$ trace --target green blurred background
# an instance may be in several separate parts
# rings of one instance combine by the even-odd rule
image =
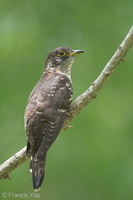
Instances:
[[[23,125],[23,117],[28,97],[33,87],[41,76],[47,55],[52,49],[62,46],[66,46],[76,49],[81,49],[86,50],[84,54],[77,56],[72,69],[72,76],[74,92],[74,99],[87,89],[96,78],[124,38],[131,27],[133,22],[133,0],[113,0],[109,1],[101,0],[68,1],[34,0],[1,0],[0,3],[0,135],[1,139],[0,146],[0,163],[2,163],[26,145],[25,131]],[[41,190],[39,192],[41,199],[48,200],[116,200],[133,200],[133,91],[133,49],[130,49],[123,63],[122,61],[106,86],[99,93],[97,98],[90,103],[72,122],[73,128],[60,133],[59,137],[48,152],[46,174]],[[0,196],[4,192],[8,193],[6,199],[13,198],[8,196],[10,191],[14,194],[28,194],[27,199],[35,199],[35,197],[31,198],[30,193],[33,193],[31,179],[31,175],[29,171],[29,160],[10,174],[11,180],[0,180]]]

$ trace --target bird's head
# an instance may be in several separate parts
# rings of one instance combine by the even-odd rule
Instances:
[[[69,48],[65,47],[59,47],[61,48],[57,48],[50,52],[47,58],[46,63],[46,67],[51,68],[57,69],[61,72],[66,74],[70,74],[71,67],[74,60],[75,56],[76,55],[80,53],[82,53],[85,51],[81,50],[73,50]]]

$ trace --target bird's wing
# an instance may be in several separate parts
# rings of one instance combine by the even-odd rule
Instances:
[[[40,84],[35,87],[30,97],[29,103],[26,109],[25,118],[25,124],[27,135],[27,137],[31,147],[31,150],[38,160],[39,158],[45,154],[51,145],[55,140],[64,122],[66,116],[66,112],[68,109],[71,102],[72,95],[72,91],[71,84],[68,78],[63,75],[59,75],[55,75],[50,77],[50,76],[43,80]]]

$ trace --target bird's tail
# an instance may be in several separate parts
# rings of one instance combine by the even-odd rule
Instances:
[[[35,161],[34,159],[31,160],[30,165],[30,170],[32,173],[32,179],[34,191],[38,191],[40,189],[42,182],[44,178],[45,172],[46,156],[45,156],[43,160],[39,160]]]

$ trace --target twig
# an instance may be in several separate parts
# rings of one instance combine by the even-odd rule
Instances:
[[[81,110],[90,102],[97,96],[97,94],[100,90],[107,82],[114,71],[120,62],[123,61],[124,56],[125,56],[129,49],[133,44],[133,26],[121,44],[118,48],[113,56],[107,64],[101,73],[98,77],[85,92],[78,97],[73,103],[70,108],[69,114],[66,119],[62,128],[63,131],[69,127],[69,124],[76,115],[78,115]],[[27,160],[25,153],[26,147],[24,147],[24,148],[10,158],[2,164],[0,166],[0,179],[5,178],[9,178],[9,173],[17,167]]]

